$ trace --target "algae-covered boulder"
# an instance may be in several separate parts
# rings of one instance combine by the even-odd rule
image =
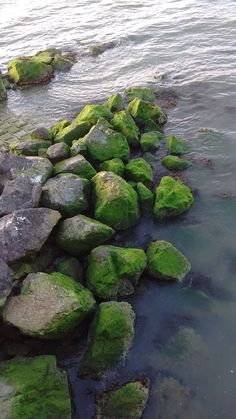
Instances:
[[[163,166],[169,170],[174,171],[179,170],[183,170],[188,168],[190,164],[191,163],[187,160],[182,159],[177,156],[172,155],[168,155],[164,157],[161,162]]]
[[[130,87],[126,89],[124,93],[129,102],[135,98],[137,98],[145,101],[152,102],[155,100],[156,96],[154,92],[151,88],[143,87]]]
[[[42,206],[60,211],[61,214],[66,217],[71,217],[82,212],[87,209],[89,204],[88,202],[90,191],[90,182],[86,179],[80,178],[79,176],[67,173],[68,174],[64,173],[57,176],[48,180],[43,186],[42,191],[41,202]]]
[[[0,238],[0,257],[8,263],[14,262],[26,256],[31,256],[39,251],[48,238],[51,232],[61,217],[60,212],[45,208],[35,208],[31,209],[18,210],[9,215],[4,216],[0,220],[0,229],[1,233]]]
[[[137,194],[138,192],[138,197],[141,203],[142,210],[144,211],[149,210],[153,207],[154,199],[154,195],[152,191],[145,186],[142,182],[138,182],[136,186]]]
[[[140,99],[134,98],[130,103],[129,102],[128,111],[135,120],[135,121],[144,123],[146,121],[151,119],[158,123],[159,124],[166,122],[167,118],[165,113],[164,112],[160,107],[149,102],[144,101]]]
[[[111,238],[115,231],[110,227],[98,221],[82,215],[79,215],[74,217],[64,220],[61,224],[58,230],[57,237],[57,245],[68,253],[75,256],[86,253],[93,248],[103,243],[107,240]]]
[[[149,274],[156,279],[166,281],[182,281],[189,272],[191,268],[191,265],[187,258],[170,243],[166,241],[161,240],[159,241],[155,241],[150,244],[147,250],[147,269]]]
[[[143,151],[154,150],[158,149],[160,147],[161,141],[163,137],[163,133],[162,133],[158,131],[151,131],[141,135],[140,144],[141,147]]]
[[[119,387],[103,393],[98,397],[97,402],[97,410],[96,415],[97,419],[116,419],[120,418],[127,419],[141,419],[144,410],[147,402],[148,394],[149,380],[137,380],[135,381],[126,383]]]
[[[88,153],[87,152],[86,136],[84,137],[79,139],[72,142],[72,145],[70,149],[70,153],[71,157],[75,156],[79,154],[84,155],[82,156],[86,157]]]
[[[101,163],[100,166],[99,165],[101,171],[107,171],[112,172],[122,177],[124,172],[125,166],[122,160],[118,158],[113,158],[115,159],[108,160]]]
[[[181,139],[173,135],[174,136],[170,136],[167,140],[167,146],[169,154],[174,155],[180,155],[185,153],[188,149],[188,147],[186,143]]]
[[[105,128],[102,124],[98,124],[94,126],[86,136],[85,139],[87,148],[89,153],[94,160],[103,161],[108,160],[114,158],[119,158],[123,160],[127,160],[129,156],[130,150],[129,146],[126,139],[122,134],[108,128]]]
[[[61,143],[57,143],[52,145],[47,149],[46,156],[48,158],[52,161],[53,164],[57,163],[59,161],[67,159],[70,155],[70,149],[68,145],[66,143],[62,142]]]
[[[69,126],[70,124],[71,123],[67,120],[62,120],[60,121],[55,124],[50,128],[50,132],[53,139],[54,139],[57,134],[65,128]]]
[[[96,171],[90,163],[81,155],[77,155],[75,156],[57,163],[54,167],[54,173],[55,175],[63,173],[71,173],[79,176],[86,179],[91,180],[91,179],[94,175],[95,177]]]
[[[73,257],[64,257],[63,259],[59,261],[56,265],[56,271],[61,273],[77,281],[82,282],[83,282],[83,277],[84,277],[83,273],[83,269],[81,264],[77,258]]]
[[[59,131],[54,138],[55,143],[62,142],[63,142],[71,146],[73,141],[83,137],[88,133],[91,127],[90,123],[86,122],[80,122],[82,123],[73,124],[73,123]]]
[[[3,310],[3,317],[4,321],[18,328],[24,334],[37,337],[44,339],[50,339],[59,338],[79,325],[95,308],[95,301],[90,291],[74,280],[60,273],[56,272],[49,274],[39,272],[30,274],[25,278],[20,294],[9,298]]]
[[[66,372],[57,368],[55,355],[44,355],[31,358],[15,358],[8,361],[1,362],[0,369],[0,397],[1,413],[2,419],[28,419],[39,418],[71,419],[71,413],[70,396]]]
[[[138,203],[137,194],[134,190],[125,180],[111,172],[103,172],[99,172],[91,181],[94,185],[95,203],[95,218],[104,223],[112,227],[116,230],[122,230],[130,227],[136,224],[140,216]]]
[[[82,109],[80,113],[75,119],[73,123],[85,122],[89,122],[91,125],[95,125],[100,117],[101,117],[109,121],[112,117],[113,115],[112,113],[107,106],[99,104],[95,104],[91,105],[87,105]]]
[[[183,213],[189,210],[193,203],[194,199],[191,191],[189,187],[185,185],[180,181],[176,180],[169,176],[166,176],[161,179],[160,185],[156,189],[156,197],[154,207],[154,215],[160,220],[171,217],[174,217]]]
[[[128,179],[135,182],[151,183],[153,180],[153,174],[152,169],[148,162],[147,162],[142,158],[137,158],[129,161],[129,162],[125,167],[125,174],[127,178]]]
[[[9,149],[11,153],[19,155],[32,156],[37,156],[40,149],[49,149],[47,148],[51,146],[51,141],[38,139],[32,139],[28,138],[24,140],[14,140],[9,143]]]
[[[124,107],[124,101],[122,97],[119,93],[113,93],[108,99],[105,104],[111,112],[116,112],[122,110]]]
[[[100,304],[89,333],[87,349],[81,362],[81,373],[84,375],[90,375],[96,378],[100,376],[107,370],[116,366],[125,356],[131,346],[134,334],[134,326],[135,314],[130,304],[126,302],[118,302],[112,301]]]
[[[146,267],[146,255],[142,249],[123,248],[106,245],[100,246],[93,249],[88,259],[87,284],[94,294],[101,299],[107,300],[115,298],[118,296],[122,296],[132,294],[139,281],[141,275]]]
[[[115,114],[111,122],[115,129],[123,134],[126,138],[130,146],[135,146],[139,144],[139,130],[135,122],[131,116],[127,111],[123,110],[116,113]]]
[[[72,61],[64,57],[60,54],[55,54],[54,58],[51,64],[52,64],[53,69],[57,71],[66,71],[70,69],[74,64]]]
[[[5,260],[0,259],[0,309],[3,307],[7,299],[7,298],[11,291],[13,286],[13,280],[12,282],[13,277],[13,273],[12,271],[4,261]]]
[[[53,76],[53,70],[52,66],[45,63],[39,60],[35,60],[29,57],[21,57],[13,59],[9,62],[8,67],[8,75],[10,79],[19,85],[26,85],[43,83],[49,81]]]

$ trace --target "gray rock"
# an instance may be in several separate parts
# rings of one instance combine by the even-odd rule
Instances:
[[[30,256],[38,252],[46,241],[54,227],[61,217],[60,212],[45,208],[35,208],[33,209],[25,209],[16,211],[9,215],[4,216],[0,220],[0,257],[8,263],[14,262],[26,256]]]
[[[65,143],[61,142],[62,143],[58,143],[54,144],[48,148],[47,153],[47,157],[54,163],[55,163],[61,160],[67,159],[70,155],[70,150],[69,146]]]
[[[28,208],[33,208],[38,206],[41,194],[41,186],[33,183],[29,180],[27,176],[23,175],[13,180],[8,180],[5,185],[2,194],[0,198],[0,217],[11,213],[16,210]]]
[[[27,138],[24,140],[14,140],[10,142],[9,147],[10,152],[14,154],[29,156],[38,156],[38,153],[40,149],[46,149],[51,146],[51,141],[39,139],[35,139]]]
[[[79,176],[68,173],[67,175],[66,173],[57,176],[57,177],[49,179],[43,187],[42,190],[41,204],[46,207],[60,211],[65,217],[71,217],[87,209],[89,204],[88,201],[90,190],[90,182],[86,179],[80,178]]]
[[[0,307],[1,309],[4,305],[9,294],[10,294],[12,287],[12,276],[13,274],[11,270],[5,262],[1,259],[0,260]]]
[[[90,163],[81,155],[77,155],[75,156],[70,158],[62,161],[58,163],[54,166],[54,174],[67,173],[71,173],[82,177],[90,180],[92,177],[96,175],[96,171]]]

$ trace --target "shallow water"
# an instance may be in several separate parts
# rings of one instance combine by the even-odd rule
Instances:
[[[204,412],[205,418],[235,419],[236,361],[236,329],[235,325],[236,307],[235,279],[236,273],[236,181],[236,124],[236,2],[232,0],[178,0],[155,1],[149,0],[136,2],[99,0],[94,2],[73,0],[68,4],[63,0],[14,0],[2,0],[0,6],[0,28],[1,50],[0,63],[3,69],[8,60],[15,55],[33,53],[50,45],[77,51],[82,56],[70,72],[57,75],[50,84],[10,93],[7,105],[14,112],[27,118],[36,117],[47,125],[54,121],[71,115],[85,103],[103,99],[115,90],[122,91],[126,86],[141,84],[150,85],[157,89],[171,89],[178,97],[177,106],[168,110],[169,119],[165,129],[166,135],[173,133],[187,139],[190,145],[189,155],[195,164],[183,174],[195,192],[196,200],[192,209],[181,219],[162,225],[149,218],[143,219],[135,229],[122,233],[118,242],[145,248],[152,239],[167,239],[179,248],[192,262],[192,273],[183,286],[161,286],[145,278],[135,295],[129,298],[137,314],[135,340],[125,363],[102,381],[97,383],[92,380],[81,380],[78,376],[79,361],[82,348],[81,344],[68,349],[65,353],[58,349],[57,353],[61,364],[68,369],[74,401],[74,418],[89,419],[93,413],[93,391],[102,389],[108,385],[147,374],[151,379],[151,394],[144,418],[159,419],[158,406],[152,393],[158,376],[174,376],[193,391]],[[183,327],[193,329],[202,338],[202,350],[185,353],[182,359],[165,356],[163,352],[165,346],[174,334]],[[117,41],[116,47],[95,58],[84,55],[90,44],[100,41],[106,42],[111,40]],[[156,169],[157,175],[164,172],[158,162]]]

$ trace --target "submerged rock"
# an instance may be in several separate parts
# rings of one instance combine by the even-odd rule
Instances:
[[[13,273],[12,271],[4,261],[5,260],[0,259],[0,309],[3,307],[6,301],[8,296],[10,293],[12,289],[13,283],[12,281],[13,277]]]
[[[179,155],[183,154],[188,150],[188,146],[187,145],[182,139],[178,138],[175,136],[170,136],[167,141],[167,145],[168,151],[171,155]]]
[[[23,418],[27,419],[34,418],[44,418],[71,419],[71,414],[70,397],[66,373],[56,367],[56,358],[51,355],[45,355],[32,358],[15,358],[1,363],[0,368],[0,401],[2,418],[18,419]]]
[[[80,178],[79,176],[67,173],[65,173],[57,176],[48,180],[43,187],[42,190],[41,204],[45,207],[60,211],[63,216],[67,217],[71,217],[83,211],[88,208],[89,203],[88,201],[90,193],[90,182],[86,179]]]
[[[116,419],[120,418],[127,419],[141,419],[144,410],[147,402],[148,396],[148,390],[149,384],[148,380],[138,380],[126,383],[119,387],[103,393],[98,397],[97,406],[96,419]]]
[[[94,160],[103,161],[108,160],[114,158],[119,158],[123,160],[127,160],[129,156],[130,150],[129,146],[126,139],[122,134],[108,128],[105,128],[102,124],[98,124],[94,126],[86,136],[85,140],[88,152]]]
[[[123,248],[112,246],[107,246],[99,246],[92,250],[88,260],[87,281],[87,285],[98,298],[105,300],[116,298],[118,296],[122,296],[132,294],[139,281],[141,275],[146,267],[146,255],[142,249]]]
[[[130,102],[128,107],[128,111],[135,120],[137,123],[142,122],[142,123],[146,121],[151,119],[160,124],[163,124],[167,119],[166,115],[162,109],[160,107],[149,102],[144,101],[140,99],[135,98]]]
[[[52,162],[54,164],[62,160],[69,158],[70,154],[70,149],[68,145],[66,143],[62,142],[61,143],[57,143],[50,146],[47,150],[46,157],[50,159]]]
[[[8,67],[8,77],[18,85],[27,85],[44,83],[49,81],[53,76],[54,71],[51,65],[45,63],[40,60],[29,57],[21,57],[13,59],[9,62]]]
[[[154,92],[151,88],[143,87],[130,87],[125,90],[125,97],[130,101],[136,98],[146,101],[151,102],[155,101],[156,97],[155,93]]]
[[[111,121],[111,122],[115,129],[123,134],[127,140],[128,144],[131,146],[137,146],[139,143],[139,130],[135,122],[131,116],[127,111],[123,110],[116,113]]]
[[[170,217],[174,217],[183,213],[189,210],[193,203],[194,199],[191,191],[189,187],[185,185],[180,181],[176,180],[169,176],[166,176],[161,179],[160,185],[156,189],[156,198],[154,208],[154,215],[160,220]]]
[[[137,158],[129,161],[129,162],[125,167],[125,172],[127,179],[136,182],[151,183],[153,180],[153,174],[152,169],[148,162],[147,162],[142,158]]]
[[[166,241],[161,240],[159,241],[155,241],[150,244],[147,250],[147,271],[153,278],[164,281],[182,281],[189,272],[191,268],[191,265],[187,258],[170,243]]]
[[[160,147],[162,138],[163,138],[163,133],[162,133],[158,131],[150,131],[141,135],[140,144],[140,145],[143,151],[154,150],[158,149]]]
[[[92,105],[87,105],[82,109],[80,113],[75,119],[73,122],[74,123],[84,122],[88,122],[92,125],[94,125],[99,121],[97,120],[101,117],[109,121],[113,116],[112,112],[109,110],[107,106],[99,104],[94,104]]]
[[[111,172],[100,172],[91,180],[94,185],[95,199],[95,218],[104,223],[112,227],[116,230],[122,230],[130,227],[137,223],[140,215],[137,194],[134,190],[125,180]]]
[[[24,281],[20,294],[9,298],[3,310],[3,317],[4,321],[20,329],[23,334],[34,336],[45,339],[51,339],[58,338],[63,335],[72,330],[82,322],[95,308],[95,301],[90,291],[77,282],[66,276],[57,272],[51,274],[41,273],[30,273]]]
[[[91,180],[92,177],[96,175],[96,171],[90,163],[81,155],[77,155],[75,156],[57,163],[54,167],[54,173],[55,175],[63,173],[71,173],[79,176],[86,179]]]
[[[73,123],[60,130],[59,131],[54,138],[55,143],[63,142],[70,146],[71,146],[73,141],[83,137],[88,133],[91,127],[90,123],[86,122],[78,122],[77,124]]]
[[[64,220],[61,224],[58,230],[57,237],[57,244],[64,250],[68,253],[75,256],[85,253],[89,251],[93,248],[103,243],[107,240],[111,238],[115,231],[110,227],[96,220],[87,217],[82,215],[79,215],[74,217]]]
[[[124,107],[124,101],[122,97],[119,93],[113,93],[108,99],[106,103],[105,104],[111,112],[116,112],[122,110]]]
[[[115,173],[117,175],[122,177],[124,172],[125,166],[122,160],[118,158],[113,158],[113,159],[102,162],[99,167],[101,171],[107,171]]]
[[[191,163],[187,160],[182,159],[176,156],[170,155],[168,155],[164,157],[161,162],[163,166],[167,168],[169,170],[175,171],[176,170],[183,170],[188,168]]]
[[[116,366],[125,356],[131,346],[134,334],[134,326],[135,314],[130,304],[126,302],[118,302],[112,301],[100,304],[93,323],[90,330],[88,340],[88,346],[81,362],[81,370],[82,375],[90,375],[93,377],[98,378],[107,370]]]
[[[70,69],[74,64],[74,62],[64,57],[60,54],[55,54],[54,58],[52,62],[52,66],[54,70],[59,71],[66,71]]]
[[[39,251],[48,238],[51,232],[61,217],[60,212],[45,208],[36,208],[32,209],[28,209],[18,210],[9,215],[4,216],[0,220],[0,229],[1,233],[0,238],[0,257],[8,263],[14,262],[26,256],[31,256]]]
[[[116,42],[114,41],[108,41],[110,42],[101,43],[97,43],[89,47],[89,54],[94,57],[99,55],[106,51],[106,50],[114,48],[116,46]]]

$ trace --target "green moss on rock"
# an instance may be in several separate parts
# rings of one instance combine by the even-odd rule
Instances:
[[[30,139],[20,140],[14,140],[9,143],[9,151],[13,154],[29,156],[38,156],[38,153],[40,149],[45,149],[47,150],[51,145],[51,141],[38,139],[32,139],[28,138]]]
[[[84,121],[88,122],[92,125],[95,125],[100,117],[102,117],[108,121],[112,118],[113,114],[112,113],[107,106],[99,104],[94,104],[92,105],[86,105],[81,111],[79,115],[75,118],[74,123],[84,122]]]
[[[65,128],[69,126],[70,124],[71,123],[67,120],[62,120],[52,126],[50,129],[51,134],[52,138],[55,138],[57,134]]]
[[[142,210],[144,211],[149,210],[153,207],[154,199],[154,195],[152,191],[145,186],[142,182],[138,182],[136,186],[137,191],[139,199],[141,203]]]
[[[129,162],[125,167],[125,174],[126,176],[129,180],[137,182],[150,183],[153,181],[153,174],[152,169],[148,162],[147,162],[142,158],[137,158],[129,161]]]
[[[130,87],[125,90],[125,97],[130,101],[136,98],[149,102],[153,102],[156,98],[156,96],[154,92],[151,88],[143,87]]]
[[[179,251],[170,243],[166,241],[161,240],[159,241],[155,241],[150,244],[147,251],[147,269],[149,274],[156,279],[166,281],[182,281],[190,270],[191,269],[191,265],[184,255]]]
[[[188,147],[186,143],[181,139],[173,135],[174,136],[170,136],[167,140],[167,146],[169,154],[176,155],[180,155],[185,153],[188,149]]]
[[[128,111],[131,115],[138,123],[140,122],[144,122],[151,119],[158,123],[162,124],[162,123],[166,122],[167,118],[164,112],[160,107],[149,102],[146,102],[140,99],[135,98],[130,102],[128,107]]]
[[[90,123],[86,122],[82,122],[77,124],[72,124],[64,128],[57,133],[54,139],[55,142],[63,142],[71,146],[73,141],[83,137],[88,133],[91,127]]]
[[[167,168],[169,170],[175,171],[178,170],[183,170],[188,168],[190,164],[191,163],[187,160],[182,159],[177,156],[169,155],[168,155],[164,157],[161,162],[163,166]]]
[[[83,155],[85,157],[87,156],[88,152],[86,141],[86,137],[84,137],[77,140],[74,140],[70,149],[70,153],[71,157],[73,157],[79,154]]]
[[[117,230],[122,230],[130,227],[136,224],[140,216],[138,203],[137,194],[134,190],[125,180],[111,172],[103,172],[98,173],[92,180],[94,186],[95,204],[95,218]]]
[[[57,163],[54,167],[54,175],[56,175],[62,173],[71,173],[79,176],[86,179],[91,180],[91,179],[94,175],[95,177],[96,171],[90,163],[81,155],[77,155],[75,156]]]
[[[189,187],[185,185],[180,181],[176,180],[169,176],[166,176],[161,179],[160,185],[156,189],[156,197],[154,207],[154,215],[160,220],[167,218],[176,216],[181,214],[189,210],[193,203],[194,199],[191,191]]]
[[[128,112],[124,110],[121,111],[116,113],[115,114],[111,122],[115,129],[123,134],[126,138],[130,146],[137,146],[139,143],[139,130],[135,122]]]
[[[140,141],[140,145],[143,151],[154,150],[158,149],[160,147],[161,141],[163,137],[163,133],[162,133],[158,131],[150,131],[150,132],[142,134],[141,137]]]
[[[105,104],[110,111],[113,112],[119,111],[123,109],[124,107],[124,101],[122,97],[119,93],[113,93],[108,99],[106,103]]]
[[[81,363],[81,373],[84,375],[90,375],[96,378],[100,377],[107,370],[114,367],[124,358],[132,343],[134,332],[134,326],[135,314],[130,304],[126,302],[111,302],[101,303],[99,307],[89,333],[88,344],[87,348]]]
[[[146,255],[142,249],[123,248],[112,246],[99,246],[92,250],[88,260],[87,281],[87,285],[98,298],[105,300],[116,298],[118,295],[121,296],[128,295],[133,293],[146,266]]]
[[[115,159],[108,160],[101,163],[100,166],[99,165],[101,171],[107,171],[112,172],[122,177],[124,172],[125,166],[122,160],[118,158],[113,158]]]
[[[156,122],[151,119],[147,120],[146,120],[144,124],[144,132],[146,133],[152,131],[157,131],[163,134],[163,131],[162,130]]]
[[[8,65],[8,74],[11,80],[13,80],[16,84],[21,85],[36,84],[46,82],[50,80],[53,76],[53,68],[49,65],[42,62],[38,60],[34,60],[29,57],[20,57],[10,61]]]

